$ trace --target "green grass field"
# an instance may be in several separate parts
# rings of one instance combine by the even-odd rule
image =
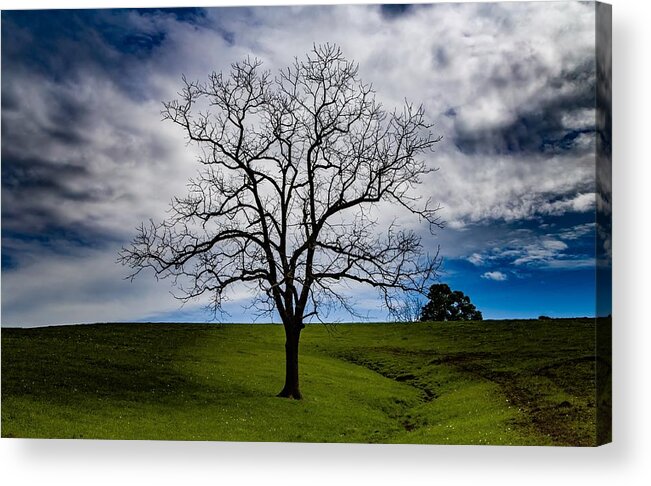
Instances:
[[[276,398],[284,377],[284,337],[281,325],[109,324],[21,329],[2,328],[2,437],[337,442],[457,444],[568,445],[588,446],[597,444],[597,405],[609,406],[609,358],[599,357],[602,366],[595,366],[595,320],[491,321],[464,323],[372,324],[309,325],[302,334],[300,359],[303,401]],[[596,324],[609,334],[606,323]]]

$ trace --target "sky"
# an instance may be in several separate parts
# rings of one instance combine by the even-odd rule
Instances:
[[[143,274],[132,282],[125,279],[129,271],[116,262],[119,250],[133,238],[141,221],[164,218],[171,199],[186,192],[186,182],[198,172],[196,148],[187,144],[178,127],[161,120],[162,101],[174,99],[181,86],[181,77],[203,80],[247,56],[258,57],[272,73],[303,56],[316,44],[331,42],[341,46],[345,56],[359,63],[361,80],[372,84],[384,107],[400,106],[406,100],[421,103],[441,140],[426,161],[435,170],[418,190],[438,203],[444,227],[433,236],[425,235],[425,246],[443,257],[439,280],[466,293],[487,318],[515,318],[595,316],[596,268],[610,265],[610,237],[597,239],[596,209],[610,215],[609,198],[597,197],[596,148],[595,4],[574,2],[529,3],[339,6],[2,12],[2,326],[16,326],[125,321],[212,321],[201,300],[182,305],[172,296],[169,282]],[[374,321],[388,318],[374,290],[358,287],[349,289],[360,313]],[[252,296],[239,291],[227,305],[227,321],[250,322],[246,307]],[[351,319],[342,311],[331,316],[337,321]],[[610,313],[609,303],[599,306],[600,314]]]

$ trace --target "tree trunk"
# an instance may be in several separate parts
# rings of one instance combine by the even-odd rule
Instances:
[[[286,370],[285,383],[284,387],[277,396],[281,397],[297,399],[298,400],[302,398],[299,387],[299,379],[298,356],[300,332],[303,327],[303,324],[285,326],[286,341],[285,345],[286,355]]]

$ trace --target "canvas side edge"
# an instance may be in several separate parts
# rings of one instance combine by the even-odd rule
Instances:
[[[596,66],[596,237],[596,392],[595,403],[596,417],[596,445],[602,445],[612,441],[612,7],[608,4],[595,2]]]

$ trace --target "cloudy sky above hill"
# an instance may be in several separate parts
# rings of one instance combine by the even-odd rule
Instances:
[[[140,221],[163,218],[172,196],[185,194],[185,183],[197,172],[196,153],[173,124],[161,122],[161,101],[176,98],[182,73],[189,79],[205,79],[210,72],[227,70],[230,64],[249,55],[259,57],[268,69],[277,70],[320,43],[334,42],[360,66],[360,78],[372,84],[385,107],[400,105],[405,99],[423,104],[437,134],[444,137],[427,162],[437,169],[422,187],[423,194],[440,203],[445,227],[427,245],[433,249],[440,245],[444,263],[440,279],[467,293],[488,318],[595,315],[595,16],[594,3],[443,4],[390,7],[353,6],[2,12],[2,326],[89,322],[148,320],[210,320],[199,302],[180,308],[168,285],[146,274],[132,283],[123,279],[128,272],[116,263],[118,249],[131,240]],[[356,289],[359,310],[376,320],[386,317],[372,291]],[[230,321],[247,321],[245,292],[229,303]]]

